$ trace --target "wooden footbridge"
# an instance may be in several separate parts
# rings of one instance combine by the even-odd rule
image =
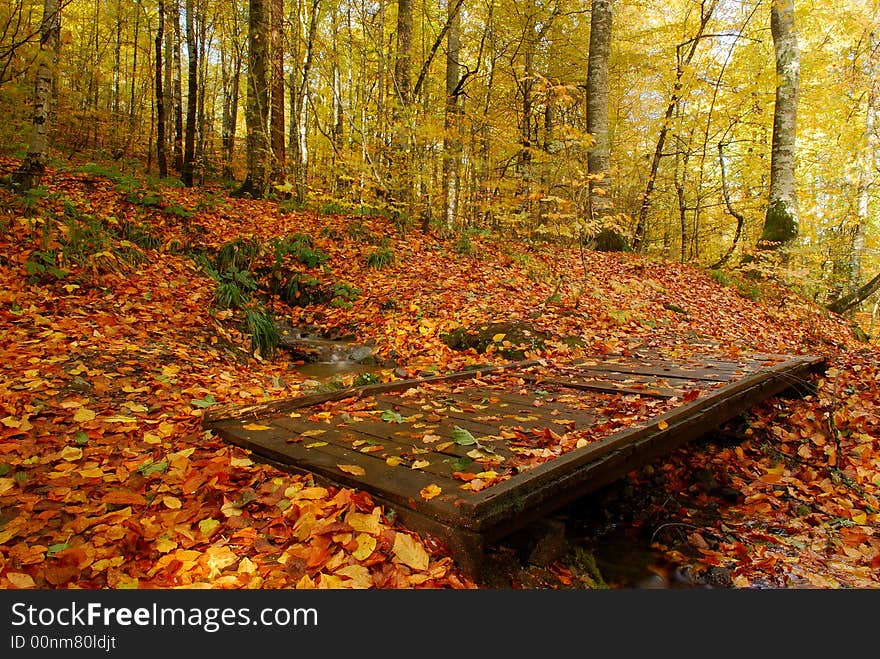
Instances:
[[[810,355],[751,355],[745,359],[704,355],[670,358],[644,351],[623,356],[606,355],[562,366],[529,361],[422,378],[383,383],[255,405],[208,409],[202,424],[231,443],[251,450],[255,457],[290,471],[313,474],[320,481],[365,490],[412,529],[438,536],[447,543],[462,570],[478,575],[485,542],[494,542],[669,451],[708,432],[764,399],[789,389],[806,389],[810,372],[822,368],[824,358]]]

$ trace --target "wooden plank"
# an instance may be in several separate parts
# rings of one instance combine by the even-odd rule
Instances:
[[[446,463],[445,468],[438,463],[444,460],[448,462],[458,459],[468,458],[467,453],[476,446],[461,446],[455,443],[440,452],[434,446],[452,441],[453,424],[449,422],[430,428],[425,428],[423,434],[434,434],[442,437],[434,444],[407,440],[404,436],[394,436],[395,428],[399,432],[405,429],[407,425],[394,425],[372,420],[359,420],[356,426],[336,426],[326,429],[336,433],[331,439],[342,439],[339,444],[348,449],[363,453],[342,438],[346,434],[371,439],[391,447],[396,455],[411,453],[413,460],[422,459],[428,460],[432,466],[431,471],[450,476],[453,471],[473,471],[466,468],[457,469]],[[298,433],[314,429],[315,425],[303,424],[291,419],[275,418],[272,423]],[[483,446],[490,448],[504,459],[515,457],[513,453],[486,436],[482,435],[477,438]],[[314,438],[318,440],[326,438],[323,434]],[[476,465],[478,471],[485,469]],[[415,450],[423,451],[415,454]]]
[[[256,421],[266,416],[289,412],[296,409],[349,398],[356,399],[380,393],[402,391],[423,383],[446,382],[474,378],[478,376],[514,369],[525,368],[542,364],[536,360],[527,360],[500,365],[477,367],[473,369],[435,376],[402,380],[356,387],[349,387],[324,394],[317,394],[277,400],[253,405],[227,405],[208,408],[203,416],[202,424],[205,428],[215,421],[232,418]]]
[[[608,393],[617,393],[641,395],[659,398],[673,398],[682,397],[685,393],[684,391],[661,387],[649,387],[639,388],[629,387],[620,383],[599,380],[595,381],[580,380],[573,378],[569,379],[557,378],[542,379],[531,376],[525,376],[525,379],[538,383],[545,383],[553,385],[577,389],[600,391]]]
[[[611,454],[645,442],[656,443],[660,452],[665,451],[691,440],[762,400],[791,386],[791,377],[808,373],[822,358],[797,358],[731,383],[703,398],[684,404],[654,418],[649,425],[641,424],[630,427],[580,449],[575,450],[484,490],[473,501],[472,513],[476,527],[488,530],[497,525],[510,525],[517,514],[527,509],[546,510],[569,502],[591,490],[594,486],[586,477],[592,468],[588,465]],[[662,421],[666,425],[662,429],[658,424]]]
[[[461,526],[465,521],[461,513],[462,500],[476,493],[460,489],[461,482],[453,479],[415,469],[391,467],[377,457],[329,444],[320,448],[308,449],[301,443],[289,443],[283,436],[245,430],[238,426],[218,424],[215,430],[219,436],[233,444],[243,447],[269,460],[302,466],[308,472],[313,472],[342,486],[366,490],[372,493],[380,493],[393,504],[422,512],[443,522]],[[442,493],[429,501],[422,500],[418,493],[432,483],[442,487]],[[338,464],[352,464],[364,467],[364,475],[349,474],[339,469]]]
[[[600,373],[604,371],[610,371],[619,373],[640,374],[658,377],[671,377],[683,379],[722,382],[730,380],[732,374],[719,371],[714,371],[710,369],[685,369],[663,364],[644,366],[629,364],[616,364],[612,362],[598,364],[586,364],[580,369],[586,373]]]

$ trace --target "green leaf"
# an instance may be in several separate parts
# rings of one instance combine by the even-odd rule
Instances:
[[[147,460],[148,461],[139,466],[137,470],[139,472],[144,476],[148,476],[154,473],[160,473],[165,471],[168,467],[168,462],[165,460],[155,462]]]
[[[23,471],[18,471],[14,473],[13,478],[15,482],[20,484],[25,482],[27,479],[27,473]]]
[[[196,407],[205,408],[209,407],[213,405],[217,402],[211,394],[207,394],[203,399],[191,399],[191,404]]]
[[[58,543],[48,547],[46,552],[46,556],[50,557],[54,555],[71,547],[71,545],[66,543]]]
[[[452,433],[452,438],[456,444],[463,446],[473,445],[477,443],[473,435],[468,431],[458,426],[455,426]]]
[[[79,445],[85,445],[88,441],[88,435],[84,431],[80,430],[74,436],[74,442]]]
[[[463,456],[451,461],[450,464],[451,468],[455,471],[463,471],[474,462],[472,459],[465,456]]]
[[[0,477],[4,477],[8,475],[10,473],[11,469],[10,465],[8,464],[0,464]]]
[[[391,410],[385,410],[381,416],[382,420],[387,422],[400,423],[404,423],[404,417],[400,414]]]

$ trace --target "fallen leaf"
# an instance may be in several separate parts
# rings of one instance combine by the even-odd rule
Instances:
[[[421,544],[408,534],[398,532],[395,536],[392,552],[399,561],[412,568],[418,570],[426,570],[429,565],[429,556]]]
[[[430,484],[420,490],[420,494],[423,499],[427,500],[431,500],[442,492],[442,488],[435,484]]]
[[[243,424],[243,429],[251,431],[261,431],[270,430],[272,427],[255,423],[249,423],[244,425]]]
[[[375,549],[377,542],[375,537],[366,533],[361,533],[356,537],[357,549],[351,554],[356,560],[363,561],[371,555]]]
[[[79,423],[93,420],[96,416],[95,412],[89,409],[84,407],[79,407],[75,413],[73,419],[74,421]]]
[[[361,467],[357,465],[343,464],[338,464],[336,465],[339,470],[349,474],[357,476],[361,476],[365,475],[365,470]]]

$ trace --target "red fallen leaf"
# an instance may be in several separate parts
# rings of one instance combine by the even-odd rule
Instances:
[[[43,568],[42,573],[46,580],[51,584],[55,586],[60,586],[69,582],[75,579],[79,576],[81,570],[76,566],[51,566]]]
[[[686,402],[692,401],[699,397],[701,393],[699,389],[693,389],[688,391],[683,394],[682,399],[685,403]]]

